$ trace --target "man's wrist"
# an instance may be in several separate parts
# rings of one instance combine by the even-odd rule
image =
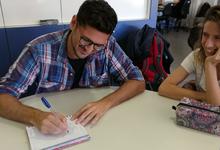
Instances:
[[[29,123],[33,125],[34,126],[38,127],[39,125],[40,119],[42,114],[40,113],[45,113],[39,110],[33,110],[30,116],[29,115],[30,119],[29,117]]]
[[[114,105],[114,104],[113,100],[108,98],[104,98],[104,99],[99,100],[103,102],[105,107],[108,109],[112,108]]]

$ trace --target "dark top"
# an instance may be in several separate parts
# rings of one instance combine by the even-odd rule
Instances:
[[[79,83],[82,73],[84,69],[84,64],[85,66],[86,59],[75,59],[77,60],[70,59],[68,56],[69,63],[70,63],[72,67],[75,72],[75,75],[73,83],[71,89],[79,87]]]

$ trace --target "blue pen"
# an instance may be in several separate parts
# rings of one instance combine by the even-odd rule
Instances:
[[[52,112],[56,112],[52,109],[52,107],[48,100],[44,97],[42,97],[41,100],[44,105]],[[67,133],[69,133],[69,130],[67,128]],[[67,117],[67,119],[68,119],[68,118]]]
[[[46,98],[42,97],[41,100],[44,105],[49,109],[51,110],[49,111],[53,111],[52,108],[51,104],[49,102]]]

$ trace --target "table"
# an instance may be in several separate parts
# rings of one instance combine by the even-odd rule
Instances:
[[[67,149],[82,150],[157,150],[220,150],[220,137],[199,131],[179,126],[175,124],[175,112],[171,109],[172,105],[177,105],[178,102],[158,95],[158,93],[150,91],[145,91],[145,92],[109,110],[96,126],[92,127],[86,127],[91,137],[90,141],[70,147]],[[40,100],[40,96],[45,96],[57,110],[66,114],[70,114],[75,111],[76,111],[83,105],[92,100],[96,100],[115,90],[115,88],[109,87],[108,88],[88,89],[77,89],[55,93],[43,94],[27,97],[22,99],[23,103],[43,110],[45,109]],[[30,149],[28,140],[24,124],[19,123],[2,118],[0,118],[0,131],[1,149],[5,149],[9,150],[12,149],[25,150]]]

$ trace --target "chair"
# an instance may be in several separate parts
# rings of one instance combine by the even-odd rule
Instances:
[[[195,26],[192,28],[190,30],[187,42],[188,42],[188,44],[191,48],[191,50],[194,50],[200,47],[200,39],[202,30],[202,26],[196,25],[198,26]]]
[[[171,16],[173,11],[174,3],[169,3],[165,5],[163,10],[162,11],[162,15],[157,17],[157,29],[160,31],[162,31],[162,25],[165,20],[165,27],[167,30],[167,32],[169,28],[170,18]]]
[[[178,31],[181,26],[182,19],[186,19],[187,15],[189,14],[189,10],[191,2],[191,0],[182,0],[174,6],[173,10],[172,17],[176,19],[175,24],[176,30]]]
[[[196,17],[205,17],[205,15],[208,10],[211,6],[208,2],[205,2],[205,4],[204,2],[198,10],[196,14]]]
[[[195,17],[193,22],[193,26],[195,26],[203,21],[206,13],[211,6],[209,3],[206,2],[202,4],[201,5],[198,9]]]

